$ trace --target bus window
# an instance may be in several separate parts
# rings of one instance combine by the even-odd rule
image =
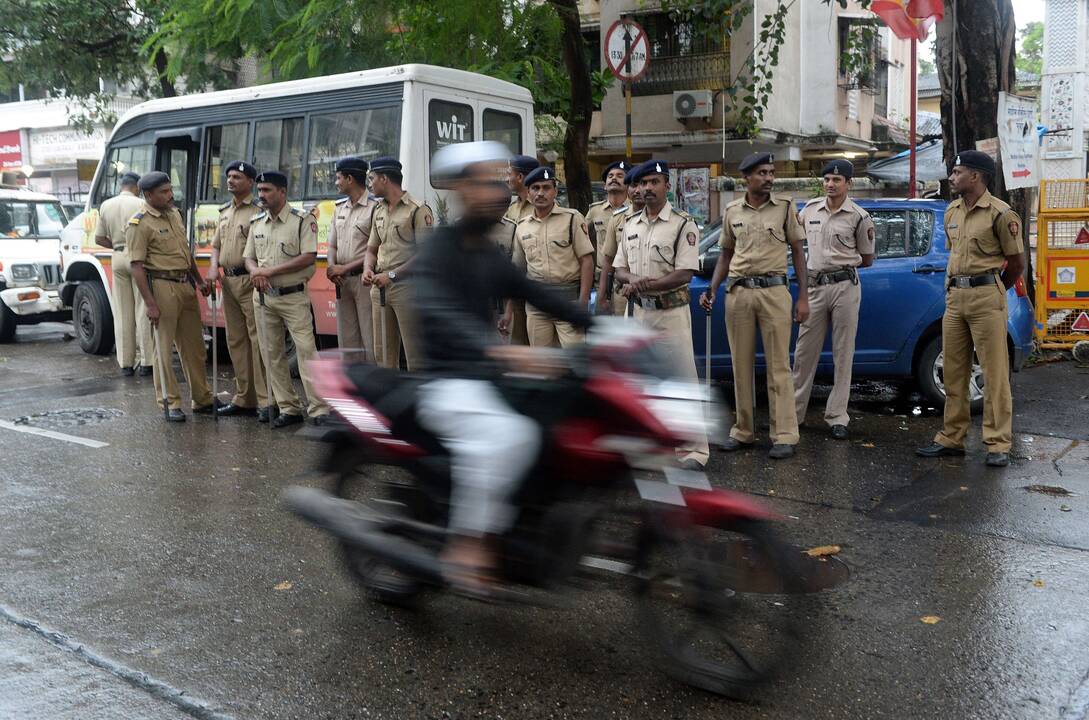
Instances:
[[[334,182],[336,161],[346,156],[360,156],[369,161],[376,157],[386,155],[397,156],[399,149],[401,110],[400,105],[377,109],[311,116],[308,161],[308,183],[307,198],[333,197],[338,194]]]
[[[137,145],[126,147],[113,147],[109,151],[94,199],[93,205],[97,207],[103,201],[118,194],[119,190],[119,182],[122,175],[128,172],[133,172],[139,175],[143,175],[153,169],[153,161],[154,145]]]
[[[229,199],[223,168],[231,162],[245,158],[247,149],[248,123],[226,125],[206,128],[204,169],[205,175],[201,199],[206,202],[222,203]]]
[[[303,191],[301,185],[304,144],[303,133],[304,118],[292,118],[281,120],[262,121],[256,123],[253,161],[258,173],[270,170],[277,170],[288,176],[288,197],[297,198],[302,197]]]
[[[474,141],[473,111],[471,106],[441,100],[433,99],[428,103],[429,127],[429,153],[432,157],[438,149],[450,144]]]
[[[483,139],[501,142],[514,154],[522,154],[522,120],[520,116],[514,113],[506,112],[490,109],[485,109],[483,113]]]

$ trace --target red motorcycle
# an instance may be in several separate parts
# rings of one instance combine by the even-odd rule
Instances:
[[[640,620],[666,673],[689,684],[732,697],[743,697],[771,677],[798,642],[789,584],[791,558],[769,527],[776,517],[748,496],[711,487],[704,474],[677,468],[674,450],[690,432],[706,432],[709,410],[701,387],[667,378],[651,335],[624,324],[607,324],[604,330],[597,326],[585,346],[564,353],[567,370],[558,378],[504,378],[499,384],[506,400],[542,425],[546,436],[538,460],[514,498],[518,519],[498,542],[499,578],[510,586],[525,589],[524,599],[563,597],[553,592],[579,577],[619,572],[631,578]],[[288,488],[284,500],[293,512],[336,536],[349,572],[379,601],[404,605],[418,601],[425,591],[445,588],[438,556],[445,543],[451,481],[448,457],[437,439],[416,423],[416,390],[429,379],[322,355],[312,366],[315,388],[343,423],[325,435],[331,447],[322,470],[333,478],[332,492],[302,487]]]

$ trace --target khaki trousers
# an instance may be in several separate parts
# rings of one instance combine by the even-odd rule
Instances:
[[[585,333],[569,323],[561,321],[527,303],[526,308],[527,323],[526,323],[529,345],[535,347],[570,347],[584,341]],[[578,287],[567,285],[551,285],[550,290],[573,302],[578,302]]]
[[[285,326],[293,339],[301,379],[308,402],[308,414],[312,417],[329,414],[330,409],[313,391],[309,363],[317,354],[313,330],[313,320],[308,291],[298,292],[283,296],[266,295],[264,308],[260,304],[260,294],[255,291],[252,302],[255,308],[260,347],[264,355],[265,367],[270,376],[275,403],[282,414],[303,415],[301,405],[292,380],[285,349]]]
[[[131,368],[137,365],[147,366],[152,364],[154,349],[151,325],[146,313],[146,306],[137,286],[132,279],[130,262],[127,252],[113,252],[111,263],[113,282],[111,293],[113,302],[115,345],[117,361],[121,368]]]
[[[815,376],[830,321],[832,325],[832,342],[834,369],[834,387],[826,403],[824,419],[829,426],[849,424],[848,406],[862,287],[848,280],[832,284],[809,286],[808,293],[810,316],[800,327],[795,350],[793,372],[795,408],[797,417],[804,418],[811,394]]]
[[[375,343],[374,318],[370,289],[364,286],[360,276],[351,276],[345,278],[340,288],[340,296],[337,300],[337,324],[338,344],[341,349],[364,349],[366,353],[365,360],[369,362],[376,362],[376,357],[374,353]]]
[[[372,287],[370,293],[374,333],[374,352],[377,363],[390,368],[399,368],[399,361],[402,345],[404,349],[408,371],[419,369],[422,360],[419,346],[415,310],[413,303],[415,294],[409,284],[392,283],[386,288],[385,325],[385,338],[382,337],[382,318],[383,310],[380,299],[380,290],[376,287]],[[388,347],[388,357],[384,354]]]
[[[162,390],[164,383],[167,400],[171,409],[181,409],[181,394],[173,368],[173,348],[177,349],[186,381],[190,388],[193,408],[212,404],[212,397],[205,372],[206,351],[203,340],[201,316],[195,290],[190,284],[152,278],[151,285],[152,292],[160,311],[158,326],[158,362],[153,365],[153,375],[157,404],[162,405]],[[165,378],[160,374],[160,370],[165,371]]]
[[[970,400],[968,389],[973,361],[973,350],[982,367],[984,379],[984,405],[982,425],[982,438],[988,452],[1008,453],[1012,443],[1012,397],[1009,379],[1009,359],[1006,341],[1007,309],[1006,293],[997,283],[973,288],[949,288],[946,295],[946,307],[943,319],[943,378],[946,394],[943,429],[936,435],[935,441],[948,448],[962,448],[970,425]]]
[[[513,307],[511,327],[510,328],[510,344],[519,345],[530,345],[527,327],[527,317],[525,301],[517,300],[512,302]]]
[[[750,443],[755,441],[753,388],[755,372],[756,333],[758,327],[763,343],[767,373],[767,386],[769,398],[770,431],[773,444],[797,445],[799,438],[789,351],[792,317],[792,299],[786,287],[754,288],[734,286],[726,297],[726,326],[733,367],[736,407],[735,422],[729,435],[739,442]]]
[[[264,407],[268,405],[267,388],[263,361],[261,355],[253,299],[253,286],[249,275],[222,278],[222,298],[228,348],[234,370],[236,389],[232,404],[245,408]]]
[[[691,312],[687,305],[666,310],[646,310],[636,304],[633,317],[641,323],[661,333],[659,348],[665,352],[672,367],[675,377],[695,383],[699,382],[695,365],[691,324]],[[705,465],[710,455],[707,439],[703,437],[678,447],[678,455],[682,461],[691,459]]]

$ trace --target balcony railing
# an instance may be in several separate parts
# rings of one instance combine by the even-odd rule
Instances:
[[[725,52],[652,58],[647,72],[642,79],[632,86],[632,95],[639,96],[669,94],[676,91],[702,89],[703,90],[718,90],[730,86],[730,56]]]

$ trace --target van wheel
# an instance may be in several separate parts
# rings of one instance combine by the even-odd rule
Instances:
[[[940,335],[931,339],[921,354],[916,370],[916,381],[920,391],[925,400],[940,408],[945,405],[944,368],[944,357],[942,353],[942,338]],[[972,414],[982,413],[984,383],[982,367],[974,356],[969,382],[970,408]]]
[[[97,355],[105,355],[110,353],[114,346],[114,333],[112,313],[106,291],[100,282],[83,282],[76,289],[73,304],[73,324],[81,346],[84,352]]]
[[[17,317],[7,306],[0,302],[0,343],[10,343],[14,341],[16,332]]]

